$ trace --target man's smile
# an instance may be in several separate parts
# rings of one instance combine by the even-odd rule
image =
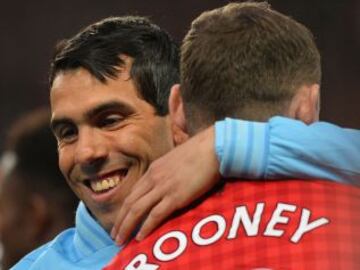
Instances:
[[[128,173],[129,168],[125,168],[107,173],[83,180],[83,183],[91,193],[91,197],[92,197],[97,200],[100,199],[101,201],[104,200],[104,196],[108,198],[113,192],[116,188],[122,184]]]
[[[100,193],[106,191],[115,187],[120,183],[121,183],[126,176],[128,172],[128,168],[124,168],[113,172],[107,173],[97,177],[90,179],[86,179],[84,182],[86,186],[90,188],[93,192],[98,193]]]

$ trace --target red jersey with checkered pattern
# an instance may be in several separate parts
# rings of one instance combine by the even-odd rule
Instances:
[[[285,181],[242,181],[228,182],[220,189],[191,209],[165,223],[142,242],[133,240],[118,254],[105,270],[125,270],[186,269],[201,269],[205,270],[220,269],[263,269],[327,269],[360,269],[360,188],[321,180],[312,181],[289,180]]]

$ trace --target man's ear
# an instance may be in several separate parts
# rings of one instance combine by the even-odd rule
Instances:
[[[310,124],[319,120],[320,102],[320,88],[319,84],[314,84],[310,85],[304,85],[299,88],[296,93],[291,102],[287,115],[292,118],[302,121],[307,124]]]
[[[175,145],[181,144],[187,140],[189,136],[187,132],[186,125],[185,115],[183,106],[183,102],[180,91],[180,84],[176,84],[172,86],[170,95],[169,100],[169,112],[173,137],[173,138]]]

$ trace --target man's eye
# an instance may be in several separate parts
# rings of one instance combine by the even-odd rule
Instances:
[[[76,128],[71,126],[68,126],[64,127],[60,127],[56,133],[56,137],[57,137],[59,141],[69,142],[75,138],[76,138],[77,132]]]
[[[112,115],[108,115],[100,119],[98,124],[99,124],[100,127],[109,128],[114,127],[118,124],[123,120],[123,117],[117,114],[110,114]]]

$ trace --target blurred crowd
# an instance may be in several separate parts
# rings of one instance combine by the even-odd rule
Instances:
[[[0,237],[2,252],[1,269],[8,269],[30,251],[50,240],[60,232],[74,224],[74,214],[79,200],[70,189],[60,173],[57,160],[56,142],[49,127],[49,110],[45,108],[39,108],[26,114],[19,119],[9,128],[4,151],[1,156],[0,179]]]

